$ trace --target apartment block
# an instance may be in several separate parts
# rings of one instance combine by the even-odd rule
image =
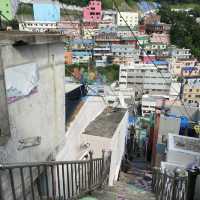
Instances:
[[[160,23],[160,21],[161,17],[158,15],[154,13],[150,13],[150,14],[145,15],[142,21],[142,24],[146,25],[147,24],[153,24],[158,23],[156,24]]]
[[[81,26],[79,21],[61,21],[57,23],[57,27],[59,32],[71,37],[76,38],[80,38],[80,27],[81,29],[80,25]]]
[[[182,76],[183,68],[188,67],[195,67],[197,60],[195,59],[173,59],[171,62],[170,67],[170,71],[173,76]]]
[[[133,45],[119,44],[113,44],[112,47],[113,59],[113,63],[116,64],[129,64],[133,62],[138,62],[139,64],[139,50],[134,48],[134,46]]]
[[[155,43],[161,43],[165,45],[169,45],[170,43],[170,35],[165,33],[160,34],[158,33],[152,33],[150,38],[150,42]]]
[[[117,34],[118,36],[123,38],[124,37],[133,37],[133,31],[135,35],[137,35],[141,33],[138,31],[138,27],[134,26],[136,27],[133,27],[130,31],[130,28],[126,26],[118,26],[116,30],[117,32]]]
[[[113,55],[113,53],[111,51],[111,45],[104,43],[106,44],[101,44],[93,48],[93,53],[96,63],[96,67],[105,67],[107,65],[112,63],[111,59]]]
[[[83,50],[73,50],[72,53],[72,62],[73,64],[78,63],[88,63],[92,57],[92,53],[91,51]]]
[[[169,56],[173,57],[171,58],[180,59],[190,59],[192,55],[191,52],[191,50],[189,49],[181,48],[183,49],[178,48],[175,46],[171,46],[169,49]]]
[[[169,100],[169,96],[163,95],[151,95],[145,94],[147,95],[143,95],[142,98],[142,114],[143,116],[148,115],[151,113],[155,113],[157,103],[160,102],[164,102],[165,100]]]
[[[87,7],[83,8],[83,20],[86,21],[90,21],[97,22],[101,21],[102,17],[102,8],[101,1],[99,0],[90,0],[89,5]]]
[[[20,31],[29,32],[56,32],[58,31],[58,27],[56,22],[46,21],[25,21],[21,23],[19,23],[19,29]]]
[[[200,102],[200,77],[196,77],[198,78],[189,78],[185,80],[185,82],[183,90],[183,101],[190,104],[195,104],[193,105],[199,106]]]
[[[171,25],[164,23],[157,23],[153,24],[147,24],[145,25],[145,29],[148,34],[155,33],[169,33],[171,26]]]
[[[130,27],[134,27],[138,25],[139,17],[137,12],[120,12],[122,13],[118,13],[117,16],[117,26],[127,26],[127,23]]]
[[[168,66],[166,65],[157,65],[158,69],[156,68],[154,64],[139,64],[133,63],[130,65],[120,65],[120,69],[119,82],[121,88],[135,88],[135,90],[141,93],[158,94],[164,94],[168,95],[169,93],[171,81],[171,75],[168,70]],[[158,71],[159,68],[159,73]]]

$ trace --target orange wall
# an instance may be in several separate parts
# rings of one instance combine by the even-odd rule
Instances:
[[[64,54],[65,60],[65,64],[69,64],[68,65],[72,64],[72,52],[68,51],[67,50]]]

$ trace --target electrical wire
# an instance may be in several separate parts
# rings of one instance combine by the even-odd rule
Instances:
[[[148,54],[147,54],[145,49],[144,49],[135,35],[135,33],[134,33],[129,25],[122,15],[115,0],[112,0],[115,7],[121,18],[125,23],[126,25],[129,29],[133,35],[139,46],[144,52],[148,58],[150,58]],[[164,80],[166,80],[166,79],[163,75],[159,68],[158,67],[155,63],[156,62],[152,62],[152,64],[156,67],[158,71],[161,75]],[[183,105],[185,110],[187,114],[190,119],[191,121],[192,119],[192,118],[188,112],[188,111],[185,106],[184,102],[181,100],[180,100],[182,105]],[[174,91],[179,93],[176,89],[172,87],[172,88]]]
[[[184,107],[184,111],[185,110],[187,115],[191,118],[192,118],[188,112],[183,101],[181,100],[181,96],[180,98],[181,102]],[[149,13],[152,18],[154,19],[154,17],[151,12]],[[159,35],[160,43],[162,43],[160,36]],[[148,3],[147,6],[150,11],[149,5]],[[192,112],[190,107],[189,105],[190,112]],[[183,76],[182,74],[182,78],[185,78]],[[179,94],[178,96],[180,96],[180,91]],[[173,104],[171,106],[175,103],[174,101]],[[183,114],[182,111],[181,113]],[[172,89],[173,89],[173,88],[172,87]],[[179,108],[179,110],[180,110],[180,109]]]
[[[86,50],[88,48],[84,43],[84,39],[82,35],[80,35],[81,37],[82,43]],[[113,96],[120,97],[116,95],[115,94],[115,93],[112,88],[113,87],[109,86],[111,91],[113,94],[108,96]],[[67,14],[72,25],[74,28],[74,26],[71,19],[70,15],[68,15],[67,11],[66,14]],[[95,93],[98,93],[96,94],[102,97],[105,103],[105,100],[103,96],[101,95],[98,94],[100,93],[96,92],[95,90]],[[93,89],[88,87],[89,89],[94,91]],[[89,29],[88,31],[91,33],[91,32]],[[141,90],[142,92],[143,94],[143,90]],[[68,68],[67,71],[69,72]],[[71,71],[70,73],[72,74]],[[99,75],[101,76],[100,73]],[[104,83],[105,85],[105,82]]]

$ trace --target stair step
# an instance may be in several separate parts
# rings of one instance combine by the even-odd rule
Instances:
[[[129,184],[126,184],[118,182],[115,186],[111,187],[104,188],[103,190],[97,190],[93,192],[92,191],[92,195],[81,199],[82,200],[155,200],[155,196],[150,192],[139,189]]]

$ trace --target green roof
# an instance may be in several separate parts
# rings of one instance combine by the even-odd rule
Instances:
[[[149,40],[149,36],[136,36],[137,40]],[[131,37],[122,37],[122,39],[129,40],[135,40],[135,37],[133,36]]]
[[[130,28],[127,26],[118,26],[117,29],[117,31],[130,31]],[[138,31],[138,26],[134,26],[136,27],[131,28],[132,31]]]

